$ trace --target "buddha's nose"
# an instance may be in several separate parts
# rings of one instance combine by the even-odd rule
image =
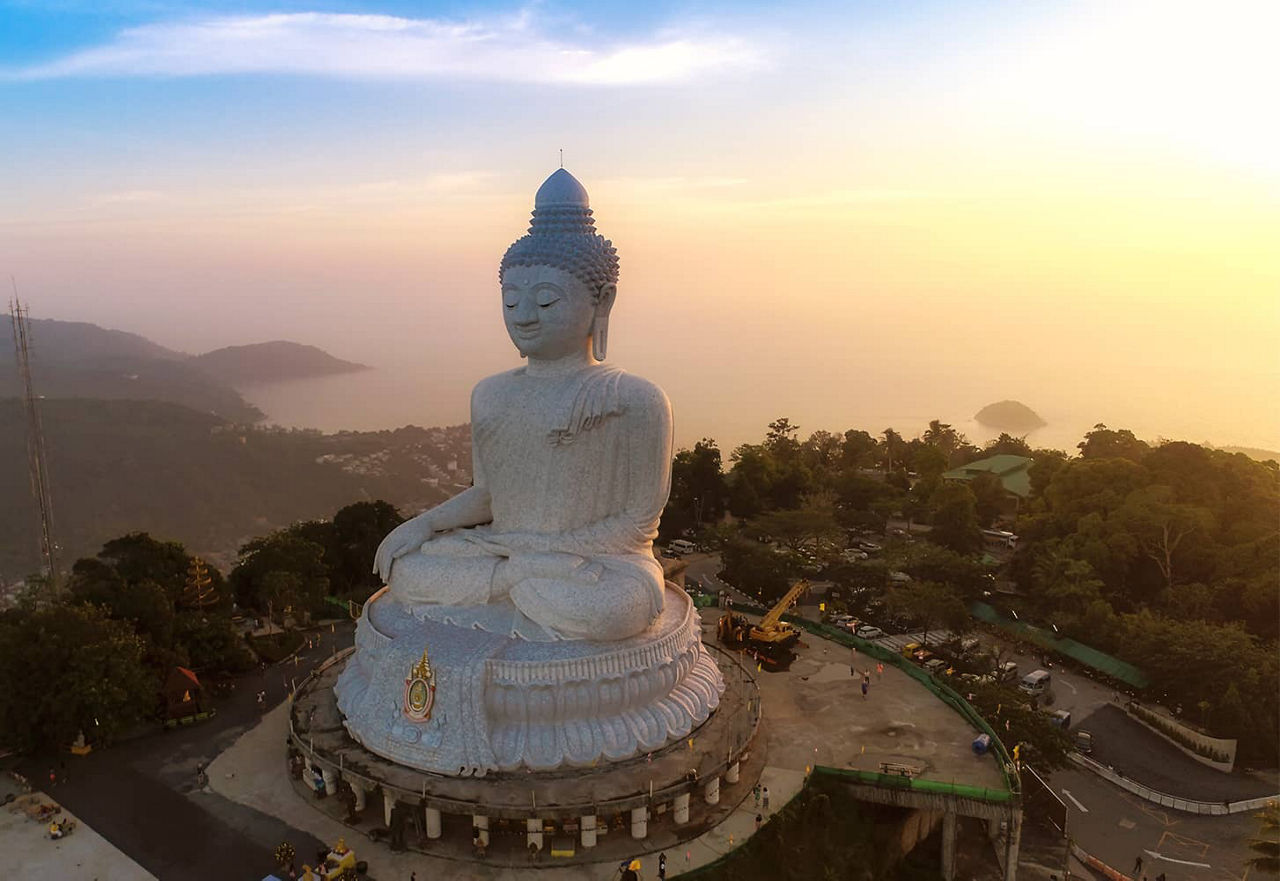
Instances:
[[[529,300],[521,300],[518,304],[515,311],[515,324],[522,326],[536,324],[538,320],[537,306]]]

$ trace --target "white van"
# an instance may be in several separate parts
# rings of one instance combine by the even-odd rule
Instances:
[[[694,552],[696,549],[696,545],[689,541],[682,539],[677,539],[669,542],[668,546],[670,550],[681,556]]]
[[[1046,670],[1038,669],[1023,677],[1019,684],[1019,689],[1024,693],[1034,697],[1046,697],[1046,703],[1051,695],[1051,676]]]

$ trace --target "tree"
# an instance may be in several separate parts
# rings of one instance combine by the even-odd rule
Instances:
[[[761,445],[750,445],[744,444],[736,448],[731,456],[733,463],[729,476],[729,509],[736,516],[746,518],[753,517],[762,511],[771,493],[773,483],[777,474],[777,468],[767,448]]]
[[[1197,534],[1207,533],[1211,525],[1211,514],[1207,509],[1173,502],[1173,489],[1165,486],[1149,486],[1130,494],[1111,518],[1111,524],[1133,535],[1145,556],[1157,565],[1166,589],[1173,586],[1175,578],[1175,564],[1186,552],[1186,547]]]
[[[965,437],[950,425],[935,419],[929,422],[929,426],[922,436],[924,443],[939,450],[943,455],[943,470],[949,467],[952,457],[961,446],[967,444]]]
[[[341,596],[349,596],[362,602],[381,586],[380,578],[372,571],[373,559],[378,546],[389,532],[404,521],[397,509],[386,501],[379,500],[371,502],[358,502],[341,508],[333,517],[329,543],[324,545],[324,560],[330,587]]]
[[[759,596],[766,604],[780,599],[790,586],[791,576],[787,559],[767,545],[744,538],[735,538],[727,542],[721,554],[723,568],[719,576],[725,581],[743,592]]]
[[[144,642],[126,622],[109,619],[104,611],[92,605],[53,603],[35,609],[0,612],[0,729],[9,745],[26,750],[69,745],[81,732],[91,740],[110,741],[156,709],[158,681],[143,667]]]
[[[984,447],[980,453],[985,457],[1000,455],[1015,455],[1031,458],[1035,455],[1024,437],[1015,437],[1002,432],[999,436]]]
[[[995,731],[1011,753],[1015,746],[1023,745],[1019,751],[1024,761],[1033,761],[1036,767],[1044,772],[1066,767],[1071,746],[1069,738],[1065,731],[1053,723],[1050,714],[1040,711],[1028,703],[1025,695],[1004,686],[986,683],[976,683],[966,687],[964,696]]]
[[[769,423],[764,446],[775,458],[780,464],[788,464],[794,461],[800,445],[796,438],[799,431],[799,426],[793,425],[788,418],[782,417]]]
[[[170,598],[176,600],[181,596],[186,586],[191,559],[181,544],[175,541],[160,541],[143,532],[135,532],[107,542],[97,556],[111,565],[122,579],[130,585],[150,580],[163,588]]]
[[[1267,874],[1280,875],[1280,802],[1271,801],[1267,804],[1262,811],[1254,815],[1259,822],[1259,835],[1249,841],[1249,848],[1259,854],[1246,860],[1246,866]]]
[[[928,537],[936,543],[962,554],[977,552],[982,546],[983,541],[976,510],[977,502],[973,492],[963,483],[944,481],[938,487],[932,499],[935,510],[933,527]]]
[[[830,545],[840,541],[844,535],[835,517],[834,507],[829,500],[808,500],[803,508],[776,511],[762,515],[751,523],[749,533],[767,536],[794,552],[808,545]]]
[[[970,620],[966,606],[958,593],[954,589],[935,582],[916,581],[893,588],[886,599],[890,607],[921,626],[924,632],[921,641],[927,644],[929,632],[938,627],[959,631],[964,630]]]
[[[1006,507],[1009,496],[999,476],[990,472],[979,472],[967,483],[975,498],[975,510],[979,524],[984,527],[989,527]]]
[[[240,549],[239,559],[229,578],[239,603],[247,608],[278,613],[286,606],[299,605],[309,611],[318,612],[329,585],[327,568],[324,563],[324,548],[314,542],[301,538],[286,529],[249,542]]]
[[[1135,437],[1133,433],[1126,429],[1113,430],[1108,428],[1105,424],[1099,423],[1090,432],[1086,433],[1084,440],[1077,445],[1083,459],[1112,459],[1116,458],[1127,459],[1136,463],[1141,462],[1150,449],[1146,443]]]
[[[874,465],[878,445],[876,440],[872,435],[865,431],[850,429],[844,433],[841,448],[841,462],[844,468],[850,470]]]
[[[723,516],[728,498],[728,489],[722,467],[721,452],[713,439],[705,438],[695,444],[693,450],[680,450],[674,458],[672,468],[672,486],[668,509],[693,528],[700,528],[704,522],[717,522]],[[669,516],[664,511],[664,520]]]

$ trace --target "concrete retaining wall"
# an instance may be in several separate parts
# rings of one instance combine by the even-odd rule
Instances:
[[[1237,747],[1237,740],[1218,738],[1207,735],[1157,711],[1135,702],[1131,702],[1124,707],[1128,715],[1196,761],[1229,774],[1233,770]],[[1161,726],[1168,726],[1204,748],[1227,755],[1227,761],[1215,760],[1186,747],[1163,730]],[[1139,711],[1149,714],[1160,720],[1159,725],[1147,720]]]
[[[1150,802],[1173,809],[1200,815],[1225,815],[1259,810],[1270,802],[1280,800],[1280,794],[1235,802],[1208,802],[1174,796],[1152,789],[1116,773],[1111,769],[1094,760],[1073,752],[1070,757],[1073,762],[1105,779]]]

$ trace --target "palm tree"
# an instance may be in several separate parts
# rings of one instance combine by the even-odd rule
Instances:
[[[1271,801],[1255,816],[1260,822],[1260,836],[1249,841],[1249,847],[1260,855],[1246,859],[1246,866],[1266,874],[1280,875],[1280,802]]]

